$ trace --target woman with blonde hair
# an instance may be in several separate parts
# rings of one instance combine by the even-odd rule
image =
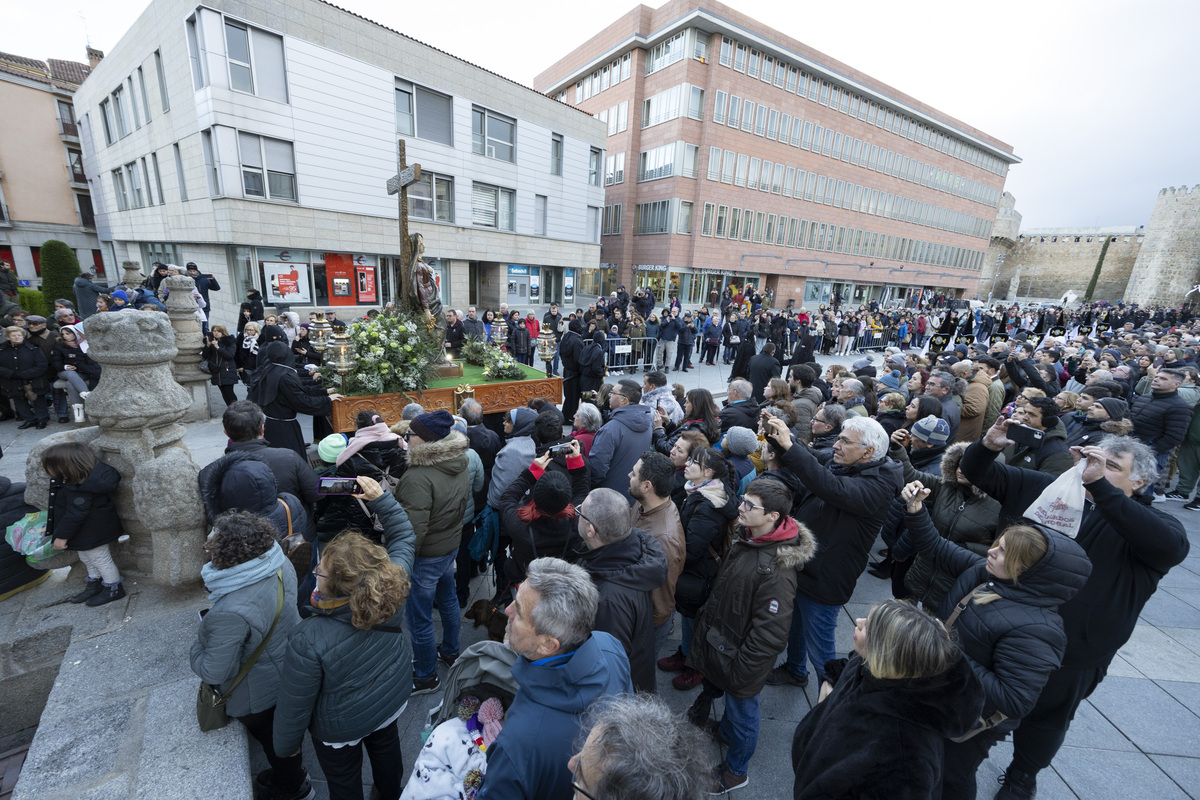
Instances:
[[[828,664],[830,681],[822,682],[819,704],[798,723],[792,745],[795,799],[867,797],[882,794],[902,800],[935,797],[940,785],[946,738],[963,735],[975,724],[983,704],[983,688],[942,622],[915,606],[899,600],[887,600],[872,607],[866,618],[856,619],[851,657]]]
[[[974,800],[977,791],[975,774],[993,744],[1004,739],[1032,709],[1051,673],[1061,665],[1067,638],[1057,609],[1081,590],[1093,568],[1086,552],[1071,538],[1050,529],[1027,524],[1013,525],[1004,530],[984,557],[939,536],[922,504],[931,491],[915,480],[902,489],[908,535],[918,551],[937,568],[958,577],[936,612],[956,634],[972,669],[984,687],[983,712],[967,737],[946,742],[941,791],[942,800]]]
[[[311,616],[301,622],[290,637],[281,683],[288,689],[280,695],[276,709],[273,741],[276,754],[291,754],[300,751],[305,728],[311,732],[314,749],[326,777],[332,800],[362,799],[362,747],[367,750],[378,795],[385,800],[395,800],[400,796],[404,772],[396,722],[406,706],[413,685],[411,640],[402,626],[404,604],[408,595],[415,551],[415,534],[407,515],[396,499],[369,477],[356,478],[369,512],[378,517],[383,528],[383,545],[376,544],[355,530],[345,530],[321,549],[310,606]]]

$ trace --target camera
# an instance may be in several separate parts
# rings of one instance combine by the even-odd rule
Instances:
[[[363,491],[360,485],[353,479],[343,478],[321,477],[318,483],[318,495],[361,495]]]

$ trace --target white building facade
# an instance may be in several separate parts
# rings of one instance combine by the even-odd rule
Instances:
[[[213,323],[232,323],[248,289],[260,290],[268,307],[285,303],[296,310],[350,305],[346,318],[393,299],[400,262],[397,197],[387,195],[386,182],[396,171],[397,139],[405,139],[408,164],[420,163],[423,179],[409,189],[409,231],[424,235],[425,259],[434,268],[447,307],[542,307],[551,301],[572,303],[579,273],[597,267],[604,192],[601,175],[607,127],[583,112],[320,0],[220,0],[197,7],[194,0],[155,0],[77,91],[75,100],[101,243],[110,276],[125,261],[179,263],[191,261],[219,278],[224,291],[213,294]]]

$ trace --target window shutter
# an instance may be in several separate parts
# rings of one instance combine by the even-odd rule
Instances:
[[[417,137],[426,139],[448,145],[452,143],[451,129],[452,125],[452,105],[451,98],[433,93],[416,86],[415,90],[417,113]]]
[[[256,75],[258,95],[278,102],[287,103],[288,99],[284,53],[281,37],[266,32],[255,28],[250,29],[254,47],[254,68]]]
[[[239,132],[239,146],[241,165],[248,167],[262,168],[263,165],[258,136],[243,132]]]
[[[492,187],[475,184],[472,188],[472,224],[495,227],[497,223],[496,217],[497,205],[497,190]]]
[[[293,146],[291,142],[276,139],[264,138],[264,146],[266,157],[266,165],[268,170],[291,174],[295,173]]]

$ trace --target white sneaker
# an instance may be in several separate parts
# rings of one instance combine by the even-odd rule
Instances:
[[[1159,494],[1155,493],[1152,500],[1153,503],[1161,503],[1166,502],[1167,497],[1163,494]]]
[[[89,396],[90,392],[86,391],[85,392],[81,392],[80,391],[79,396],[82,400],[86,400]]]

